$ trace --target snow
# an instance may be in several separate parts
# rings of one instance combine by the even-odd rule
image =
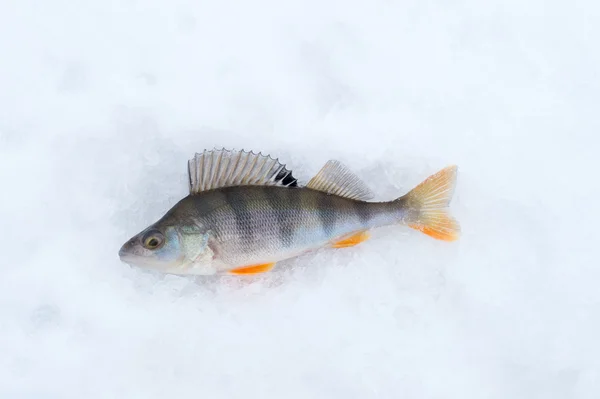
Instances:
[[[451,398],[600,398],[600,269],[594,249],[598,241],[598,136],[600,7],[592,1],[345,1],[89,1],[85,2],[9,0],[0,3],[0,210],[2,259],[0,273],[0,397],[5,398]],[[458,164],[460,177],[451,210],[464,228],[460,241],[448,244],[400,226],[379,229],[368,242],[349,249],[324,251],[283,263],[274,272],[250,280],[166,276],[130,268],[119,261],[117,251],[125,240],[157,219],[187,192],[186,161],[195,152],[216,147],[253,149],[281,158],[304,183],[330,158],[341,160],[365,180],[380,199],[396,198],[445,165]]]

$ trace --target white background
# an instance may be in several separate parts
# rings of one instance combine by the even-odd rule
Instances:
[[[600,398],[600,264],[595,247],[598,241],[600,60],[599,7],[593,1],[319,1],[315,0],[193,1],[50,1],[2,0],[0,7],[0,398],[499,398]],[[371,240],[354,248],[325,251],[280,264],[274,272],[248,281],[163,276],[130,268],[118,260],[119,245],[157,219],[187,192],[186,161],[195,152],[216,147],[263,151],[283,160],[304,183],[330,158],[339,159],[366,180],[381,201],[397,197],[449,163],[459,165],[459,180],[451,210],[464,228],[460,242],[446,244],[400,226],[379,229]]]

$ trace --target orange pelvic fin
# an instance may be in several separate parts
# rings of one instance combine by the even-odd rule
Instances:
[[[229,271],[229,274],[238,275],[249,275],[263,273],[270,271],[275,265],[275,263],[265,263],[267,264],[262,264],[240,267],[236,268]]]
[[[362,231],[357,233],[347,236],[340,240],[335,242],[331,246],[334,248],[338,248],[349,247],[357,245],[369,239],[371,234],[367,231]]]

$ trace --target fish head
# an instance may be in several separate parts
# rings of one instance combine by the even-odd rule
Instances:
[[[209,245],[210,232],[196,224],[186,225],[156,223],[137,234],[124,243],[119,251],[120,260],[132,266],[156,270],[164,273],[181,274],[214,274],[212,264],[214,252]]]

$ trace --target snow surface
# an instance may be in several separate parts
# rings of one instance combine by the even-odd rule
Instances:
[[[593,1],[336,1],[299,0],[209,1],[160,0],[138,1],[5,0],[0,3],[0,240],[2,252],[0,283],[0,398],[527,398],[600,398],[600,266],[594,250],[598,240],[598,148],[600,91],[599,6]],[[355,248],[324,251],[283,263],[272,273],[249,280],[163,276],[130,268],[119,261],[116,251],[127,238],[146,227],[186,194],[186,160],[199,150],[222,147],[262,151],[279,157],[305,182],[330,158],[340,159],[367,181],[380,199],[396,198],[445,165],[459,164],[459,182],[451,209],[463,226],[462,240],[450,245],[398,226],[378,230],[373,239]]]

